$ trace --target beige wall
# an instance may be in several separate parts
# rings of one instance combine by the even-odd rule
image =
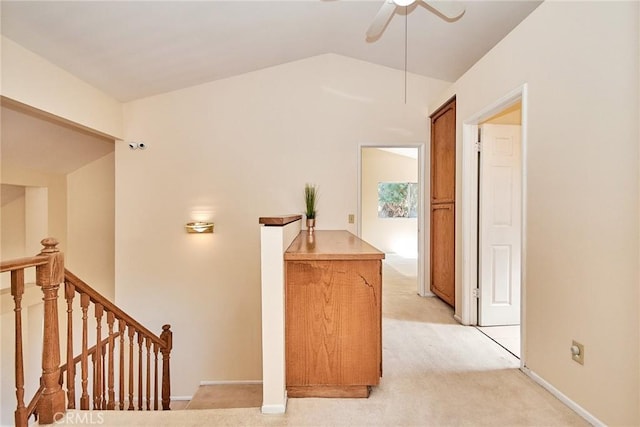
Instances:
[[[448,86],[446,82],[409,75],[409,98],[405,106],[402,72],[331,54],[291,63],[125,104],[125,138],[146,142],[148,149],[131,151],[124,143],[116,143],[116,299],[124,308],[140,313],[141,321],[158,331],[163,323],[173,324],[175,345],[172,360],[182,373],[174,379],[173,395],[191,395],[200,380],[253,380],[261,378],[260,273],[259,216],[303,212],[303,185],[308,182],[319,185],[318,229],[356,229],[348,221],[348,214],[356,213],[359,143],[397,144],[427,141],[427,105]],[[208,217],[216,223],[214,235],[189,235],[183,230],[186,221]]]
[[[20,197],[2,205],[1,214],[1,240],[0,245],[1,255],[1,259],[5,260],[25,256],[25,198],[24,195]],[[7,275],[2,275],[4,284],[4,277]]]
[[[122,104],[95,88],[7,38],[1,35],[0,51],[1,59],[1,77],[0,92],[3,96],[79,124],[86,127],[118,138],[122,137]]]
[[[115,252],[115,177],[115,153],[111,153],[67,175],[67,206],[68,250],[65,255],[65,265],[75,274],[112,301],[114,300]]]
[[[528,84],[526,163],[525,325],[526,333],[526,363],[530,369],[600,420],[609,425],[639,425],[640,421],[638,268],[638,148],[639,4],[635,2],[545,2],[434,103],[434,108],[455,92],[457,96],[458,144],[460,149],[463,122],[524,83]],[[581,366],[571,360],[569,349],[573,338],[585,344],[585,365]],[[463,264],[458,239],[457,274]]]
[[[2,163],[2,169],[1,182],[7,184],[20,185],[30,187],[41,187],[47,189],[48,205],[48,235],[55,237],[60,241],[59,249],[65,251],[67,247],[67,199],[66,176],[57,174],[49,174],[36,171],[17,168]],[[33,247],[34,242],[25,242],[25,248]],[[37,237],[36,247],[40,249],[39,241],[46,236]]]
[[[417,218],[378,218],[378,182],[418,182],[418,163],[416,159],[374,148],[367,147],[362,149],[362,226],[361,231],[363,239],[384,252],[395,253],[409,253],[416,254],[418,241]]]
[[[522,113],[521,106],[521,102],[519,102],[513,106],[506,109],[491,117],[482,123],[496,124],[503,125],[521,125],[521,117]]]

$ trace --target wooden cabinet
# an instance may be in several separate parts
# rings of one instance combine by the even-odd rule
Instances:
[[[285,317],[286,382],[288,397],[367,397],[371,386],[378,385],[382,372],[381,294],[382,288],[381,261],[385,255],[347,231],[316,231],[312,236],[303,230],[285,253],[286,290]]]
[[[456,156],[456,105],[455,98],[448,102],[431,115],[431,214],[430,222],[431,228],[430,248],[431,254],[430,264],[431,268],[430,287],[431,291],[453,307],[455,303],[455,188]]]
[[[446,204],[432,204],[431,211],[431,291],[453,306],[455,302],[455,279],[454,275],[455,267],[455,254],[453,241],[455,234],[454,229],[455,221],[453,204],[448,203]]]

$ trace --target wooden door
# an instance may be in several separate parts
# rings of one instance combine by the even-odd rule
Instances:
[[[455,304],[455,186],[456,152],[455,140],[456,132],[456,102],[454,97],[431,115],[431,206],[430,262],[431,268],[430,287],[431,291],[453,307]]]

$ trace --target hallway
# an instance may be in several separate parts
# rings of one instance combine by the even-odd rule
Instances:
[[[588,426],[585,421],[518,370],[520,361],[475,328],[461,326],[453,318],[453,310],[437,298],[422,298],[416,295],[414,280],[385,264],[383,270],[383,376],[380,386],[373,389],[368,399],[289,399],[287,413],[283,415],[261,415],[259,408],[251,408],[138,413],[114,412],[104,414],[105,424],[112,425],[194,426],[199,425],[221,426],[445,426],[450,425],[533,426]]]

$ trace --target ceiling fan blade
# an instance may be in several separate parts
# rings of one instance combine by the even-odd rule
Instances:
[[[465,11],[465,5],[458,1],[438,0],[421,0],[429,7],[446,18],[452,20],[459,18]]]
[[[396,5],[392,0],[385,0],[383,4],[377,13],[374,19],[366,33],[367,39],[374,39],[378,37],[384,30],[389,21],[393,15],[395,11]]]

